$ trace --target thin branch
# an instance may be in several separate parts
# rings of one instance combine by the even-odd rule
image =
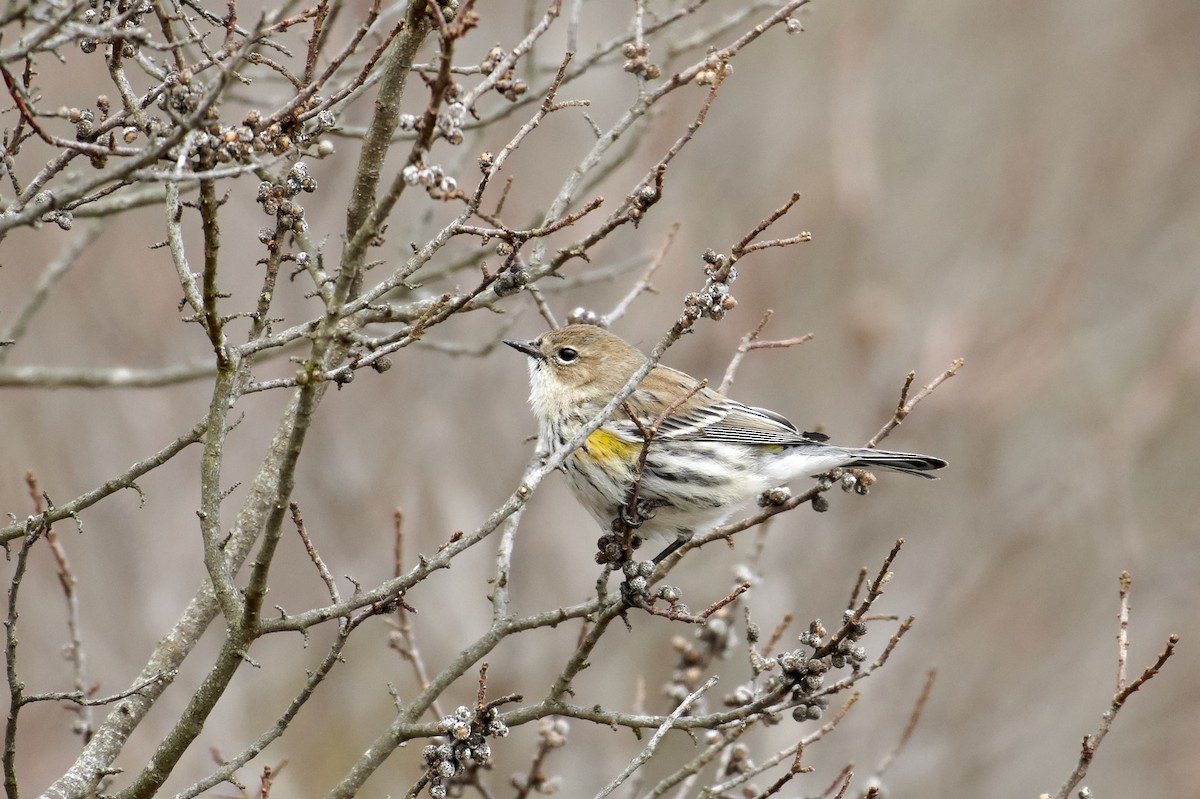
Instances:
[[[731,253],[736,259],[751,251],[751,242],[760,235],[771,225],[786,214],[799,200],[801,196],[799,192],[794,192],[784,204],[762,220],[738,242],[731,248]],[[811,237],[808,233],[800,235],[809,237],[802,239],[806,241]]]
[[[525,288],[533,299],[540,315],[548,324],[550,329],[558,329],[559,325],[553,313],[541,292],[536,285],[530,285]]]
[[[1128,646],[1127,630],[1128,620],[1128,599],[1131,580],[1128,572],[1122,572],[1120,579],[1121,609],[1119,615],[1118,650],[1118,685],[1109,708],[1102,714],[1101,721],[1095,732],[1083,737],[1079,759],[1074,770],[1057,793],[1055,799],[1067,799],[1071,792],[1085,777],[1099,747],[1109,731],[1117,715],[1129,697],[1155,676],[1173,655],[1180,638],[1178,634],[1170,635],[1164,648],[1153,664],[1147,666],[1139,676],[1131,682],[1123,685]]]
[[[603,799],[611,794],[625,782],[653,756],[660,743],[668,731],[672,729],[682,715],[686,712],[693,702],[711,688],[717,681],[717,676],[712,676],[702,685],[683,699],[679,705],[658,728],[645,747],[626,767],[622,772],[600,791],[596,795],[595,799]]]
[[[1118,647],[1117,692],[1125,690],[1127,683],[1127,659],[1129,643],[1128,638],[1129,613],[1130,609],[1129,600],[1129,591],[1131,584],[1131,577],[1127,571],[1122,571],[1120,578],[1120,599],[1119,622],[1117,637]]]
[[[793,761],[789,769],[772,783],[767,789],[755,795],[753,799],[766,799],[777,794],[790,781],[800,774],[813,771],[812,767],[802,765],[803,745],[797,747]]]
[[[145,689],[165,680],[167,675],[161,674],[154,674],[118,693],[97,698],[89,696],[89,692],[84,690],[77,690],[69,692],[49,692],[26,695],[23,700],[25,704],[47,701],[63,701],[72,703],[83,708],[90,708],[112,704],[126,698],[141,694]]]
[[[47,526],[45,532],[46,539],[55,563],[56,572],[66,601],[67,615],[66,619],[69,643],[63,650],[73,669],[74,693],[83,698],[89,689],[87,675],[87,660],[82,638],[79,605],[78,583],[63,544],[52,526]],[[38,488],[34,474],[30,471],[25,475],[31,498],[35,505],[35,514],[44,514],[48,501]],[[80,701],[79,726],[84,743],[89,739],[94,730],[93,715],[86,702]],[[30,697],[26,697],[25,701],[30,701]]]
[[[282,735],[335,665],[343,661],[343,649],[350,635],[361,623],[375,614],[363,613],[348,620],[340,626],[337,636],[316,668],[310,672],[304,686],[295,696],[284,711],[272,725],[261,733],[239,753],[225,760],[220,768],[207,777],[195,783],[185,790],[175,795],[175,799],[191,799],[226,781],[231,781],[235,773],[257,756]]]
[[[795,743],[750,768],[746,769],[727,781],[709,786],[699,795],[704,799],[726,795],[734,789],[749,782],[754,778],[790,758],[794,758],[804,749],[831,733],[847,715],[860,698],[860,694],[856,692],[850,695],[828,721]]]
[[[0,331],[0,339],[17,342],[22,339],[29,324],[48,299],[51,291],[56,284],[72,267],[80,256],[87,251],[103,230],[105,226],[97,222],[89,222],[71,236],[56,257],[44,267],[24,304],[17,312],[11,323]],[[12,349],[0,348],[0,365],[4,362]],[[3,385],[3,373],[0,371],[0,385]]]
[[[45,514],[46,523],[51,524],[62,519],[75,516],[79,512],[117,491],[127,488],[137,488],[136,480],[169,460],[189,445],[197,442],[203,435],[206,425],[206,420],[202,420],[191,429],[173,441],[157,453],[135,464],[119,475],[106,481],[103,485],[64,504],[47,510]],[[26,527],[38,517],[31,517],[24,522],[15,522],[0,529],[0,543],[8,542],[24,534]]]
[[[335,604],[339,602],[341,598],[332,574],[318,553],[306,529],[298,503],[291,501],[289,505],[292,521],[310,559],[316,568],[321,579],[325,585],[331,602]]]
[[[765,341],[758,338],[773,314],[773,310],[768,309],[756,327],[742,338],[733,357],[728,365],[717,391],[723,394],[728,391],[733,382],[735,374],[746,354],[752,350],[761,349],[787,348],[805,343],[813,338],[812,333],[786,339]]]
[[[652,293],[657,292],[650,281],[652,276],[661,266],[680,228],[679,223],[674,223],[671,227],[663,244],[652,261],[634,285],[609,313],[601,317],[601,326],[607,328],[615,321],[624,316],[635,299],[643,293]]]
[[[876,770],[876,777],[881,777],[904,749],[911,737],[918,723],[924,707],[930,695],[937,673],[936,669],[928,669],[926,680],[910,714],[908,721],[897,743],[880,762]]]
[[[965,359],[959,358],[953,361],[947,370],[932,380],[913,396],[909,398],[908,393],[915,377],[915,372],[911,372],[907,375],[901,390],[900,398],[893,416],[867,444],[867,448],[875,448],[896,427],[900,425],[918,403],[925,398],[944,382],[954,376],[965,363]]]
[[[19,714],[25,702],[25,685],[17,672],[18,622],[18,597],[28,565],[28,555],[33,545],[51,525],[44,510],[40,515],[30,517],[7,591],[7,609],[5,625],[5,662],[10,708],[5,724],[3,753],[0,759],[2,763],[5,789],[9,799],[18,799],[18,783],[16,771],[17,741]]]
[[[155,388],[209,378],[216,372],[211,358],[203,361],[177,364],[158,368],[110,367],[61,367],[41,365],[32,365],[0,368],[0,387],[79,388]]]

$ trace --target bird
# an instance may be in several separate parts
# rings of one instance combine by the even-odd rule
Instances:
[[[654,366],[624,403],[576,449],[567,456],[562,466],[571,492],[604,530],[612,530],[615,518],[627,519],[631,488],[637,478],[637,536],[667,540],[667,547],[653,560],[657,564],[693,536],[719,526],[742,505],[772,489],[802,477],[818,477],[838,468],[880,469],[929,478],[947,462],[929,455],[833,445],[823,433],[803,432],[777,412],[740,403],[682,372],[660,364]],[[549,453],[561,447],[582,430],[648,361],[642,352],[608,330],[592,324],[573,324],[527,340],[507,339],[504,343],[527,356],[530,387],[529,401],[538,422],[539,451]]]

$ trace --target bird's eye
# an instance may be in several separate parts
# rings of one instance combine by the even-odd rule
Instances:
[[[563,347],[558,350],[557,355],[558,360],[563,363],[569,363],[575,361],[578,357],[578,353],[575,349],[568,347]]]

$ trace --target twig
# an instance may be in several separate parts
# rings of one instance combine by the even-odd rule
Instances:
[[[861,567],[851,593],[847,608],[852,608],[857,604],[860,591],[865,583],[869,572],[867,566]]]
[[[634,300],[643,293],[647,292],[652,293],[656,291],[650,281],[653,275],[661,266],[680,228],[679,223],[673,223],[662,246],[641,276],[630,290],[614,307],[610,312],[601,317],[601,326],[606,328],[625,315]]]
[[[87,250],[104,229],[104,225],[94,221],[82,226],[67,241],[57,256],[44,267],[23,306],[15,314],[13,320],[0,331],[0,339],[17,341],[22,339],[30,322],[47,300],[54,285],[72,268],[79,256]],[[0,349],[0,363],[4,362],[10,350]]]
[[[790,768],[765,790],[755,795],[754,799],[766,799],[778,793],[784,786],[798,775],[813,771],[812,767],[802,765],[803,745],[799,745],[796,749],[795,757]]]
[[[861,695],[856,692],[849,696],[834,715],[817,729],[790,746],[750,768],[746,769],[725,782],[709,786],[701,795],[704,799],[726,795],[735,788],[748,782],[758,775],[770,769],[831,733],[840,723],[859,699]]]
[[[94,716],[88,703],[83,700],[90,688],[87,678],[87,660],[82,640],[77,585],[77,580],[69,562],[65,548],[51,525],[46,525],[45,536],[55,562],[57,575],[66,600],[69,643],[64,650],[73,667],[75,694],[80,695],[79,730],[85,743],[89,740],[94,731]],[[35,507],[35,514],[44,514],[49,502],[38,489],[35,474],[31,471],[26,474],[27,486]],[[26,701],[31,701],[31,697],[26,697]]]
[[[744,582],[735,587],[730,593],[713,603],[699,614],[695,615],[680,612],[670,608],[664,610],[647,603],[638,607],[653,615],[674,621],[681,621],[692,624],[702,624],[714,614],[734,601],[752,587],[752,583]]]
[[[841,799],[844,795],[853,777],[853,763],[848,763],[839,772],[835,777],[833,781],[820,795],[822,797],[829,796],[833,794],[836,789],[837,793],[834,799]]]
[[[791,246],[795,244],[808,242],[812,240],[812,234],[806,231],[787,238],[766,240],[761,242],[755,242],[743,248],[741,254],[744,255],[757,251],[770,248]]]
[[[833,799],[843,799],[849,787],[854,775],[850,765],[847,765],[844,770],[845,777],[844,777],[840,787],[837,792],[833,797]]]
[[[289,507],[293,523],[309,557],[317,569],[319,574],[327,589],[331,602],[335,604],[340,602],[340,596],[331,573],[326,565],[317,552],[307,532],[298,503],[291,501]]]
[[[396,608],[395,632],[389,638],[389,646],[411,665],[420,690],[427,690],[430,683],[428,672],[413,632],[409,606],[402,601]],[[403,545],[403,514],[400,508],[396,508],[393,515],[394,543],[394,569],[393,576],[398,579],[404,572]],[[445,716],[436,698],[430,704],[430,712],[435,720]]]
[[[86,367],[60,367],[44,365],[30,365],[0,368],[0,387],[22,387],[55,388],[69,387],[84,388],[155,388],[211,377],[216,370],[212,360],[177,364],[158,368],[139,368],[119,366],[90,368]]]
[[[910,398],[908,393],[915,377],[915,372],[909,372],[902,387],[896,410],[893,416],[867,444],[867,448],[875,448],[896,427],[904,420],[918,403],[930,394],[945,381],[956,375],[958,371],[965,363],[965,358],[956,358],[945,372],[935,378]]]
[[[1120,599],[1119,626],[1117,635],[1118,651],[1117,690],[1121,691],[1125,689],[1127,682],[1128,629],[1130,608],[1129,601],[1129,591],[1131,583],[1131,577],[1127,571],[1122,571],[1120,578]]]
[[[89,697],[87,691],[79,690],[68,692],[48,692],[24,695],[23,703],[28,704],[35,702],[50,701],[61,701],[70,702],[82,708],[89,708],[111,704],[134,695],[141,694],[144,689],[162,681],[167,676],[161,673],[152,675],[117,693],[97,698]]]
[[[773,630],[763,650],[768,653],[774,651],[783,635],[794,619],[794,613],[787,612]]]
[[[693,702],[712,687],[717,681],[717,676],[712,676],[702,685],[683,699],[679,705],[658,728],[644,749],[627,765],[625,769],[596,795],[595,799],[603,799],[611,794],[652,757],[662,739]]]
[[[1118,688],[1111,701],[1110,706],[1102,715],[1100,723],[1095,732],[1083,737],[1079,759],[1074,770],[1056,795],[1055,799],[1067,799],[1074,787],[1082,781],[1100,745],[1110,729],[1117,715],[1129,697],[1155,676],[1172,656],[1181,637],[1177,634],[1170,635],[1164,648],[1154,663],[1146,667],[1140,675],[1130,683],[1122,684],[1128,647],[1127,629],[1128,621],[1128,596],[1131,579],[1128,572],[1122,572],[1120,579],[1121,609],[1119,615],[1118,650]]]
[[[18,783],[16,771],[16,752],[20,710],[25,703],[25,682],[19,678],[17,666],[18,628],[18,596],[27,569],[28,555],[33,545],[50,525],[46,511],[28,520],[7,593],[7,609],[5,625],[5,662],[10,708],[5,724],[3,753],[0,757],[3,767],[4,785],[8,797],[18,797]]]
[[[690,788],[702,770],[756,726],[749,724],[742,725],[721,729],[708,746],[692,759],[659,781],[654,788],[645,794],[646,799],[657,799],[678,785],[679,789],[675,795],[681,798],[693,796]]]
[[[756,226],[731,248],[731,254],[734,260],[757,249],[775,246],[785,246],[803,241],[811,240],[811,233],[802,233],[789,239],[775,240],[754,244],[750,244],[771,225],[787,213],[801,197],[800,192],[794,192],[785,203],[771,214],[760,221]]]
[[[773,314],[773,310],[768,309],[764,314],[758,325],[743,337],[728,365],[717,391],[723,394],[727,392],[733,382],[735,374],[745,356],[749,351],[757,349],[785,348],[805,343],[813,338],[813,333],[781,340],[765,341],[757,339]]]
[[[881,761],[876,770],[876,777],[881,777],[907,745],[919,721],[922,712],[931,692],[936,677],[937,669],[931,668],[927,673],[926,681],[915,703],[907,723],[899,739],[894,747]]]
[[[891,576],[890,568],[905,542],[904,538],[898,538],[883,563],[876,577],[870,584],[866,595],[843,626],[833,634],[827,642],[816,649],[813,654],[813,658],[821,658],[837,652],[838,644],[850,634],[854,627],[868,611],[873,603],[882,595],[884,586]]]
[[[559,329],[559,326],[544,296],[536,284],[526,286],[527,292],[531,295],[540,314],[547,323],[551,329]]]
[[[556,75],[546,90],[543,100],[535,114],[526,122],[500,151],[494,155],[481,157],[480,162],[484,172],[484,177],[477,186],[468,204],[468,208],[476,213],[480,207],[483,194],[488,185],[500,171],[507,159],[520,145],[527,136],[540,125],[541,121],[552,112],[564,107],[554,101],[564,78],[573,53],[567,52],[564,56]],[[507,184],[496,208],[498,212],[509,189]],[[545,222],[554,217],[547,216]]]
[[[902,637],[911,629],[916,617],[912,616],[909,616],[904,619],[890,638],[888,643],[880,654],[869,668],[872,671],[884,665],[899,642]],[[862,675],[869,670],[865,669],[858,674]],[[859,675],[854,675],[856,682]]]
[[[516,789],[513,795],[514,799],[526,799],[532,791],[540,795],[552,793],[547,789],[549,781],[544,772],[543,767],[551,751],[566,744],[566,722],[553,718],[542,719],[538,733],[538,747],[532,759],[528,770],[525,775],[514,775],[513,782]]]
[[[236,771],[264,751],[269,744],[280,737],[336,664],[342,662],[342,651],[349,636],[362,622],[375,615],[368,610],[344,621],[333,643],[316,669],[310,672],[304,685],[278,719],[238,754],[225,760],[219,769],[177,795],[175,799],[192,799],[213,787],[231,779]]]
[[[74,515],[115,492],[127,488],[133,488],[141,493],[135,480],[169,460],[189,445],[197,442],[203,436],[207,421],[202,419],[198,424],[149,458],[134,464],[122,474],[110,479],[95,489],[64,504],[48,510],[44,515],[45,523],[49,524]],[[39,517],[30,517],[27,521],[13,523],[0,529],[0,544],[22,536],[28,524],[38,521]]]

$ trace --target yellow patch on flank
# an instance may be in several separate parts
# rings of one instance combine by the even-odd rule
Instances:
[[[631,443],[601,428],[590,434],[586,440],[586,447],[592,458],[602,461],[610,461],[614,459],[627,461],[637,457],[641,448],[640,444]]]

